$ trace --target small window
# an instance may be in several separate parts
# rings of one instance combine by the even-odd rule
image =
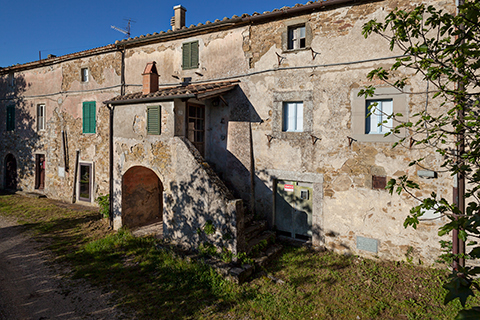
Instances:
[[[87,68],[82,68],[81,71],[81,81],[84,82],[88,82],[89,80],[89,69]]]
[[[193,69],[198,68],[199,54],[199,45],[198,41],[193,41],[195,42],[184,43],[182,46],[182,68],[185,69]]]
[[[8,74],[8,84],[10,87],[14,87],[15,85],[15,81],[14,72],[13,74],[12,72]]]
[[[160,106],[150,106],[148,107],[147,108],[147,134],[152,135],[158,135],[161,133],[160,116],[161,111]]]
[[[91,202],[92,198],[92,183],[93,179],[92,168],[92,164],[90,164],[80,163],[78,192],[78,196],[79,200],[87,201]]]
[[[288,30],[288,49],[290,50],[295,49],[306,48],[306,30],[305,25],[300,26],[289,27]]]
[[[83,102],[83,133],[96,133],[96,105],[95,101],[91,102]]]
[[[40,131],[45,130],[45,106],[44,104],[40,104],[38,105],[37,106],[37,130]]]
[[[6,131],[13,131],[15,128],[15,106],[13,105],[9,105],[11,106],[7,106],[6,113],[7,111],[6,120]]]
[[[283,107],[283,132],[303,132],[303,102],[284,102]]]
[[[389,131],[392,126],[392,119],[387,117],[392,114],[393,110],[393,102],[392,98],[387,100],[366,100],[366,115],[371,114],[366,118],[365,133],[368,134],[384,134]]]

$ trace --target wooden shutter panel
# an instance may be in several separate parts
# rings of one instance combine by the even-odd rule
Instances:
[[[185,69],[191,68],[191,43],[184,43],[182,47],[182,55],[183,53],[182,60],[182,68]]]
[[[83,105],[83,133],[95,133],[96,131],[96,103],[94,102],[84,102]]]
[[[160,106],[151,106],[147,108],[147,133],[151,135],[159,135],[160,133]]]
[[[182,46],[182,68],[184,69],[188,69],[197,68],[199,63],[199,47],[198,40],[194,42],[184,43]]]
[[[197,68],[198,66],[199,54],[198,45],[198,41],[196,42],[191,43],[191,62],[190,67],[193,68]]]

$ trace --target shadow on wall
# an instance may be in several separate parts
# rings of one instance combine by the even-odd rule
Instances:
[[[236,201],[227,197],[217,187],[213,185],[215,183],[203,172],[202,168],[198,167],[187,177],[189,178],[170,182],[169,188],[172,192],[167,194],[164,201],[165,205],[166,219],[164,219],[166,226],[164,232],[166,238],[170,238],[176,240],[189,247],[197,247],[201,244],[207,245],[211,244],[218,247],[224,247],[232,250],[235,246],[235,239],[237,235],[237,215],[235,211],[230,211],[227,207],[229,202]]]
[[[228,107],[219,107],[211,108],[210,112],[212,131],[212,141],[209,145],[209,156],[207,160],[212,166],[228,187],[233,193],[235,197],[243,200],[249,209],[253,202],[252,176],[253,160],[254,162],[252,143],[251,123],[261,123],[262,121],[256,110],[240,87],[238,87],[224,96],[229,103]]]
[[[11,76],[7,75],[0,77],[0,159],[1,172],[0,175],[1,179],[0,184],[1,188],[12,187],[16,189],[22,189],[25,184],[30,183],[24,180],[32,177],[35,172],[35,167],[34,150],[42,148],[39,135],[37,131],[37,106],[33,103],[25,101],[24,94],[29,85],[23,76]],[[15,162],[15,166],[11,164]]]

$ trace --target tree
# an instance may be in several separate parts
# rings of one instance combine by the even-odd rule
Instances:
[[[440,102],[440,112],[434,113],[427,109],[410,116],[410,121],[401,122],[387,133],[397,135],[403,130],[407,132],[407,136],[400,137],[394,147],[407,142],[423,147],[432,149],[443,157],[442,169],[457,177],[460,191],[458,201],[450,201],[434,193],[427,198],[419,199],[421,204],[412,208],[404,224],[416,228],[424,211],[433,209],[446,217],[448,222],[441,226],[439,235],[453,234],[452,241],[441,241],[442,245],[448,251],[441,257],[446,261],[453,263],[453,271],[444,287],[447,291],[445,304],[458,298],[464,308],[468,298],[475,295],[474,290],[479,291],[480,287],[474,280],[480,273],[480,267],[464,266],[464,259],[478,260],[480,256],[480,213],[480,59],[480,1],[468,1],[459,5],[456,15],[430,6],[421,5],[410,11],[395,9],[381,22],[372,19],[363,26],[363,33],[366,38],[374,33],[380,35],[389,41],[391,50],[402,50],[403,54],[389,69],[377,68],[368,74],[369,79],[380,79],[400,90],[404,89],[408,79],[400,78],[394,81],[390,80],[392,73],[400,68],[410,69],[423,76],[424,80],[433,87],[434,94],[433,98]],[[420,187],[406,176],[396,179],[391,179],[387,186],[390,192],[406,192],[415,198],[413,190]],[[474,308],[469,310],[461,310],[456,319],[480,319],[480,309]],[[374,92],[374,87],[370,86],[359,93],[371,98]],[[409,166],[420,165],[424,159],[420,158],[411,162]],[[398,118],[402,114],[392,114],[388,118]],[[465,243],[469,249],[468,252],[463,251]],[[461,193],[465,185],[465,192]]]

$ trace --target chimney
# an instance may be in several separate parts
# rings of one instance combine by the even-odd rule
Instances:
[[[173,31],[182,29],[185,25],[185,16],[186,8],[180,5],[176,5],[178,6],[174,6],[174,17],[172,17],[171,22],[172,29]]]
[[[155,61],[147,63],[147,64],[143,74],[143,88],[142,92],[144,95],[158,91],[159,85],[159,77]]]

